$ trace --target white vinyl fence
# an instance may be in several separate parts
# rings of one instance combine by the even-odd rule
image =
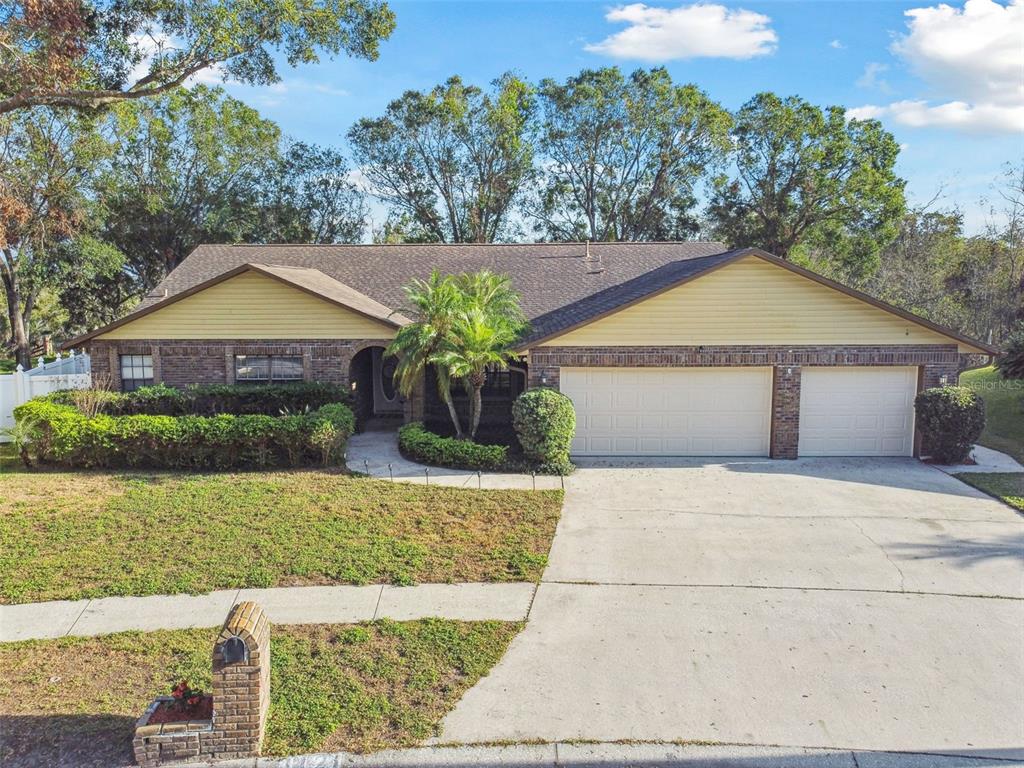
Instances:
[[[66,389],[84,389],[91,386],[90,362],[87,354],[76,355],[72,352],[68,357],[59,356],[56,360],[44,364],[41,358],[38,366],[27,371],[22,370],[21,366],[12,374],[0,375],[0,430],[14,425],[13,409],[31,399],[54,391]],[[0,433],[0,442],[6,442],[10,439]]]

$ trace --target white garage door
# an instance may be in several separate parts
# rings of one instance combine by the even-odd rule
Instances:
[[[800,434],[798,450],[799,456],[908,456],[913,454],[914,420],[913,404],[917,386],[917,367],[803,367],[801,374]]]
[[[562,368],[560,372],[560,390],[572,399],[577,413],[577,430],[573,445],[573,455],[765,456],[769,450],[771,387],[770,368]]]

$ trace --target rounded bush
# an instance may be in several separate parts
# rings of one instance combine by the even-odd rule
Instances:
[[[576,426],[576,414],[571,400],[556,390],[548,388],[534,388],[526,391],[517,398],[512,407],[513,424],[524,453],[530,460],[538,463],[540,471],[566,475],[574,469],[569,457],[569,453]]]
[[[985,408],[983,399],[968,387],[948,386],[924,390],[916,396],[915,405],[918,428],[922,436],[922,447],[925,454],[944,464],[962,463],[969,458],[970,451],[985,427]]]

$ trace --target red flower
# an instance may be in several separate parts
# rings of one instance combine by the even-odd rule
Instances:
[[[201,700],[201,696],[195,695],[197,696],[191,696],[186,702],[191,706],[196,706]]]

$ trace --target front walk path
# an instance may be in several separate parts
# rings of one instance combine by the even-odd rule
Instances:
[[[201,595],[160,595],[144,597],[116,597],[88,600],[60,601],[0,606],[0,642],[68,636],[88,636],[131,630],[175,629],[220,626],[232,605],[249,599],[262,605],[273,623],[285,624],[362,622],[380,618],[407,620],[431,617],[465,620],[522,620],[526,618],[536,586],[531,583],[424,584],[410,587],[383,585],[359,586],[321,586],[228,590]]]

